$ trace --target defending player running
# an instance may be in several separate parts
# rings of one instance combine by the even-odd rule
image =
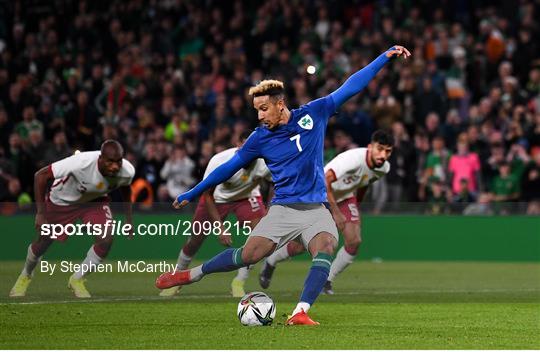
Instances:
[[[366,148],[355,148],[339,154],[326,165],[325,174],[327,193],[330,210],[338,228],[344,237],[344,245],[338,252],[331,266],[329,276],[322,292],[333,295],[332,283],[337,275],[353,262],[357,254],[361,242],[360,213],[356,203],[362,202],[369,186],[388,173],[391,165],[387,161],[391,154],[394,143],[393,137],[390,133],[379,130],[372,135],[371,142]],[[259,278],[260,285],[264,288],[268,288],[277,263],[297,254],[303,253],[305,249],[301,242],[291,241],[286,245],[277,250],[265,260]]]

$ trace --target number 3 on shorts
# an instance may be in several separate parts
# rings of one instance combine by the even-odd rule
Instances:
[[[291,141],[295,140],[296,141],[296,145],[300,153],[303,150],[300,142],[300,134],[298,134],[290,138]]]
[[[105,205],[102,207],[105,212],[105,215],[107,219],[111,219],[112,221],[112,215],[110,207],[107,205]]]

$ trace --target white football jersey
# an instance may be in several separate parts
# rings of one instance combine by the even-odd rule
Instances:
[[[337,180],[332,183],[332,189],[337,203],[355,195],[356,189],[368,186],[378,180],[389,172],[390,168],[390,163],[386,160],[382,167],[374,169],[369,168],[367,162],[367,148],[354,148],[339,154],[325,166],[325,173],[330,169],[334,171]]]
[[[51,169],[54,177],[54,181],[51,187],[49,195],[51,202],[57,205],[68,205],[85,203],[105,195],[118,187],[130,185],[135,174],[135,170],[132,164],[124,158],[122,161],[122,168],[116,176],[112,177],[106,177],[101,174],[98,169],[98,158],[100,155],[100,151],[92,151],[88,152],[82,152],[58,161],[51,164]]]
[[[272,181],[270,172],[263,159],[259,158],[252,162],[249,166],[238,171],[229,179],[215,188],[213,196],[216,203],[224,203],[260,196],[260,188],[259,184],[261,179]],[[212,157],[205,171],[204,179],[215,169],[232,158],[236,152],[238,148],[230,148],[217,154]]]

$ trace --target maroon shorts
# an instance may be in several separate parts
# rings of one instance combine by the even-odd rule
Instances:
[[[346,218],[346,221],[351,223],[358,224],[360,221],[360,213],[357,204],[357,200],[355,196],[348,198],[338,203],[339,208]]]
[[[84,224],[88,223],[93,224],[105,224],[107,220],[113,220],[108,197],[103,197],[87,203],[82,204],[61,206],[53,203],[47,198],[45,205],[45,216],[48,224],[58,224],[62,225],[73,224],[79,220]],[[60,241],[64,241],[68,238],[67,234],[62,234],[55,238]]]
[[[234,213],[238,220],[242,225],[244,221],[249,221],[261,218],[266,215],[266,208],[262,201],[262,197],[252,197],[237,201],[225,203],[216,203],[216,207],[222,222],[229,213]],[[201,197],[196,209],[195,216],[194,214],[193,222],[199,222],[210,221],[210,216],[207,210],[205,198]]]

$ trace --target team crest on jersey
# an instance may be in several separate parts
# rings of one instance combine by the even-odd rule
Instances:
[[[312,118],[308,115],[303,116],[298,122],[299,126],[303,128],[303,129],[310,130],[313,128],[313,122]]]
[[[96,186],[96,187],[98,190],[102,190],[104,188],[104,184],[103,182],[99,182]]]

